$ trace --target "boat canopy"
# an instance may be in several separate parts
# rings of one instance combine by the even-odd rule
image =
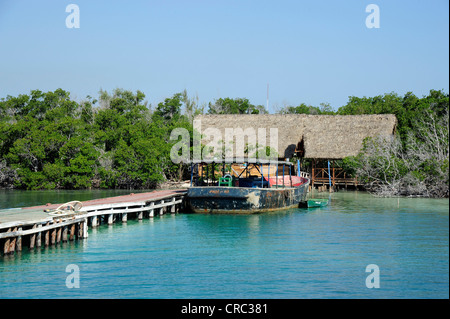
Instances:
[[[287,160],[283,161],[279,160],[253,160],[235,161],[229,162],[223,161],[219,159],[214,159],[212,160],[208,160],[194,161],[184,162],[182,163],[194,165],[195,164],[223,164],[227,165],[232,164],[249,164],[262,165],[266,165],[268,164],[273,166],[274,165],[290,165],[292,166],[296,164]]]
[[[199,162],[191,161],[191,186],[228,186],[253,187],[257,185],[264,188],[273,186],[277,187],[294,186],[303,182],[299,175],[293,176],[293,170],[294,164],[289,161],[242,161],[230,163],[202,161]]]

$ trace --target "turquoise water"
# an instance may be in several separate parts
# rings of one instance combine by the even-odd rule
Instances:
[[[0,298],[231,298],[303,299],[309,298],[449,298],[449,200],[402,198],[387,199],[377,198],[362,192],[340,192],[332,194],[331,204],[327,207],[314,209],[293,209],[276,213],[240,216],[230,215],[194,215],[188,214],[166,215],[140,221],[131,220],[126,224],[104,225],[96,229],[89,229],[89,239],[0,258]],[[369,263],[379,266],[380,288],[366,288],[366,267]],[[76,265],[79,269],[79,288],[67,289],[66,278],[71,274],[65,270],[68,265]]]

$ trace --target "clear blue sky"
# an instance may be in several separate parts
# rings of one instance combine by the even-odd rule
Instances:
[[[73,99],[82,100],[88,95],[97,97],[100,89],[111,91],[115,88],[143,91],[152,106],[186,88],[190,96],[198,95],[200,102],[207,103],[221,97],[246,97],[254,104],[266,105],[267,82],[271,110],[286,105],[330,103],[335,109],[347,103],[349,96],[372,96],[392,92],[402,95],[410,90],[420,97],[428,94],[430,89],[442,89],[449,93],[449,2],[445,0],[372,0],[280,1],[254,0],[160,0],[156,1],[50,0],[31,1],[17,0],[0,0],[0,98],[10,95],[27,94],[34,89],[45,91],[61,88],[70,92]],[[73,3],[80,7],[80,29],[66,29],[66,6]],[[380,7],[380,29],[367,29],[365,7],[372,3]]]

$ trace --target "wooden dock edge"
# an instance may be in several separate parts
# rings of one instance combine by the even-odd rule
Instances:
[[[126,223],[128,219],[134,218],[140,220],[144,218],[150,218],[167,213],[177,214],[184,205],[184,197],[186,192],[176,192],[176,193],[158,197],[137,201],[110,203],[92,205],[84,207],[79,211],[73,214],[58,216],[52,216],[48,215],[44,218],[29,220],[19,220],[10,222],[0,223],[0,256],[13,255],[13,253],[22,251],[23,247],[27,247],[31,250],[38,248],[52,246],[69,241],[84,239],[88,239],[88,231],[89,227],[95,228],[103,224],[111,225],[118,221]]]

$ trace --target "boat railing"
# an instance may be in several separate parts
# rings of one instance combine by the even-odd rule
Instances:
[[[240,187],[260,188],[285,187],[291,187],[300,182],[293,183],[293,176],[309,179],[309,174],[301,171],[299,175],[293,175],[293,163],[286,161],[279,161],[274,163],[233,163],[229,164],[221,163],[209,163],[205,162],[197,163],[191,163],[191,186],[201,186]],[[239,168],[233,168],[233,164],[240,166]],[[225,165],[229,165],[228,170],[225,169]],[[196,173],[193,172],[196,167]]]
[[[304,171],[300,172],[300,177],[301,177],[305,178],[310,179],[310,174],[307,172],[302,172]]]

